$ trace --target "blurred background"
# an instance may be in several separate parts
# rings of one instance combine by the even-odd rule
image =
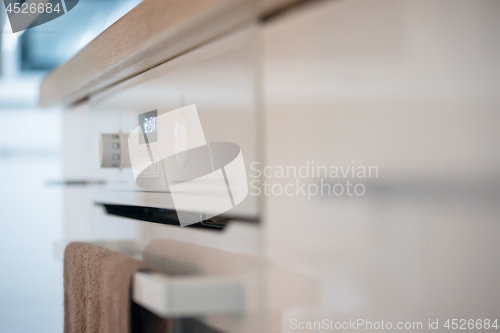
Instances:
[[[62,136],[62,126],[61,109],[37,109],[38,88],[41,81],[48,72],[69,59],[100,33],[140,2],[139,0],[80,0],[77,11],[71,11],[55,20],[19,33],[12,33],[3,2],[0,6],[1,42],[0,107],[0,242],[0,333],[41,332],[62,332],[63,304],[62,262],[55,259],[53,253],[54,242],[61,239],[63,210],[62,201],[63,192],[60,187],[47,185],[47,181],[60,180],[62,176],[61,152]]]

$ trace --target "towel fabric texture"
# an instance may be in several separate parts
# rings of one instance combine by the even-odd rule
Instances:
[[[166,321],[135,305],[131,306],[130,292],[132,275],[135,271],[152,269],[146,262],[134,259],[126,255],[87,243],[73,242],[66,247],[64,258],[64,333],[125,333],[145,329],[149,332],[166,332]]]

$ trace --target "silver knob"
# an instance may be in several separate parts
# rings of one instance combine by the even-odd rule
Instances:
[[[100,164],[101,168],[117,168],[122,169],[131,167],[128,149],[128,135],[121,132],[117,134],[100,134],[99,150]]]

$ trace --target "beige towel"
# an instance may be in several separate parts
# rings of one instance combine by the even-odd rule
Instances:
[[[123,254],[90,244],[76,242],[68,245],[65,251],[64,260],[64,333],[126,333],[131,331],[131,303],[130,299],[131,281],[133,273],[138,270],[152,269],[147,263],[132,258]],[[148,332],[166,332],[165,321],[145,311],[140,310],[143,322],[147,316]],[[133,312],[137,315],[137,309]],[[134,327],[139,326],[135,322]]]

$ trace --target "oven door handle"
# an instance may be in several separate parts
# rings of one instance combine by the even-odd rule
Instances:
[[[202,276],[182,276],[170,277],[160,273],[146,272],[135,272],[133,282],[133,301],[152,312],[161,317],[180,317],[227,313],[242,313],[244,309],[244,295],[242,283],[234,279],[220,277]]]

